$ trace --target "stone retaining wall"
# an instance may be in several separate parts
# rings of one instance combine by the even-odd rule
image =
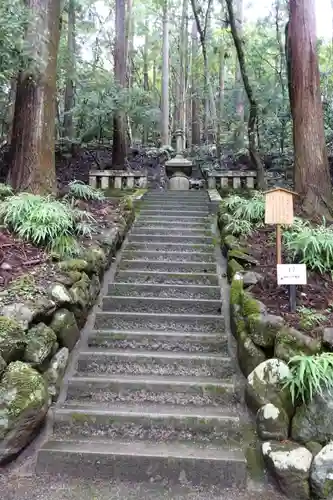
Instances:
[[[15,303],[4,306],[0,312],[0,464],[7,462],[16,456],[34,437],[43,421],[52,402],[57,399],[70,354],[80,336],[80,329],[84,325],[90,310],[98,297],[104,272],[110,266],[112,258],[121,244],[134,218],[134,211],[124,211],[124,222],[122,226],[102,231],[89,247],[85,249],[79,259],[71,259],[58,263],[58,269],[54,281],[45,297],[25,303]]]
[[[301,354],[310,355],[318,354],[324,351],[332,351],[332,329],[326,328],[319,338],[312,338],[286,325],[282,317],[269,314],[264,304],[252,297],[249,288],[260,280],[261,275],[252,271],[251,267],[254,263],[249,251],[244,243],[224,231],[223,216],[221,210],[218,217],[221,234],[222,250],[227,259],[227,269],[230,286],[230,313],[232,333],[237,343],[237,356],[241,370],[246,378],[245,399],[248,406],[256,417],[257,436],[263,441],[262,454],[266,465],[277,481],[284,494],[294,499],[324,498],[332,498],[333,490],[333,477],[330,471],[333,470],[333,421],[331,416],[333,408],[333,394],[328,390],[316,395],[311,402],[304,403],[299,400],[294,406],[289,389],[284,387],[285,379],[290,373],[288,362],[293,356]]]

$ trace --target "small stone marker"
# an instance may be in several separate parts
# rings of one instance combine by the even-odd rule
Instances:
[[[294,217],[293,202],[294,196],[297,196],[297,193],[283,188],[275,188],[265,192],[265,224],[276,224],[276,246],[278,285],[289,285],[289,303],[291,312],[296,312],[296,284],[302,284],[300,283],[295,283],[296,277],[296,270],[290,272],[289,283],[286,274],[283,279],[282,273],[285,273],[284,268],[278,266],[284,266],[282,263],[282,244],[281,225],[289,225],[293,224]],[[286,265],[288,269],[296,268],[297,265]],[[304,271],[303,269],[302,279],[304,282]],[[305,270],[305,281],[306,279],[306,268]],[[284,279],[284,283],[280,282]]]

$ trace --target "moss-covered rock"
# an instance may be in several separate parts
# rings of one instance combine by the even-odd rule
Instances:
[[[314,458],[312,464],[310,476],[310,482],[312,490],[316,498],[325,499],[332,499],[333,491],[333,478],[332,474],[333,452],[333,442],[331,442],[323,448]]]
[[[293,407],[290,393],[288,389],[283,387],[286,377],[290,376],[290,371],[288,365],[281,360],[273,358],[263,362],[252,371],[247,378],[247,381],[245,389],[245,398],[249,408],[256,413],[263,406],[268,403],[271,403],[277,407],[285,410],[290,417],[293,412]]]
[[[314,441],[310,441],[306,443],[305,444],[306,448],[311,452],[313,456],[315,456],[320,452],[323,447],[320,443]]]
[[[99,294],[101,288],[101,284],[99,278],[97,274],[93,274],[91,278],[91,279],[89,287],[90,305],[94,305],[93,304],[96,300]]]
[[[242,265],[238,263],[235,259],[230,259],[232,260],[228,260],[227,269],[227,274],[229,282],[231,282],[234,277],[236,273],[240,272],[240,273],[244,272],[244,269]]]
[[[57,280],[58,282],[63,284],[68,287],[71,287],[73,284],[81,279],[82,275],[79,271],[67,271],[69,272],[64,272],[60,275],[57,276]]]
[[[233,249],[228,251],[228,261],[229,259],[233,259],[240,263],[244,266],[246,267],[254,265],[256,266],[260,263],[253,257],[247,253],[246,253],[241,250],[237,249]]]
[[[74,271],[78,272],[87,271],[89,266],[87,261],[83,259],[68,259],[70,260],[63,261],[58,263],[59,268],[60,270],[65,272]]]
[[[18,360],[23,354],[26,344],[26,340],[24,331],[20,324],[14,320],[4,316],[0,316],[0,354],[4,361],[8,363],[8,362]]]
[[[264,459],[268,469],[276,479],[283,493],[293,499],[306,500],[310,498],[310,490],[309,483],[310,469],[312,461],[312,454],[305,448],[296,443],[290,442],[279,443],[279,442],[270,441],[263,443],[262,448]]]
[[[70,304],[74,301],[69,291],[64,284],[59,283],[55,283],[50,286],[49,290],[49,294],[52,299],[59,305]]]
[[[49,367],[44,374],[45,379],[48,387],[48,392],[51,396],[53,400],[56,400],[59,394],[60,389],[61,385],[67,365],[69,356],[69,351],[65,346],[53,356],[50,362]]]
[[[256,346],[246,333],[245,328],[245,321],[242,329],[242,323],[241,320],[238,324],[237,339],[237,354],[239,365],[243,373],[246,377],[262,362],[266,360],[266,356],[262,350]]]
[[[82,256],[84,260],[88,262],[88,266],[87,271],[90,275],[94,273],[100,275],[107,266],[107,258],[104,250],[100,247],[95,246],[90,248],[86,250]]]
[[[311,441],[315,441],[324,445],[333,440],[333,421],[332,417],[333,411],[333,395],[331,390],[324,390],[322,394],[316,394],[311,402],[302,405],[297,408],[292,423],[291,430],[291,434],[294,440],[304,443]]]
[[[1,442],[0,451],[0,463],[1,463],[17,455],[32,439],[44,419],[48,409],[49,403],[49,398],[45,381],[42,375],[30,366],[20,361],[17,361],[9,364],[2,378],[0,385],[0,438]]]
[[[34,320],[35,312],[34,308],[29,305],[19,302],[21,303],[15,303],[4,306],[1,310],[1,316],[11,319],[18,323],[24,330],[28,330],[30,323]],[[0,328],[1,331],[1,325]]]
[[[313,339],[292,328],[285,327],[280,330],[276,336],[274,356],[288,362],[294,356],[302,354],[311,355],[319,353],[322,347],[321,340]]]
[[[83,272],[81,279],[72,286],[70,290],[73,298],[73,305],[71,309],[73,311],[79,327],[80,328],[82,327],[87,317],[91,303],[92,302],[89,289],[90,287],[90,281],[88,276]]]
[[[269,403],[259,409],[256,416],[257,430],[258,436],[263,440],[284,440],[288,438],[289,424],[289,419],[284,409],[278,408],[274,405]]]
[[[252,315],[256,315],[259,316],[260,314],[265,315],[266,313],[266,307],[259,301],[254,298],[253,297],[249,292],[245,291],[243,292],[242,299],[241,309],[242,315],[246,318],[247,318]]]
[[[5,361],[1,355],[0,358],[0,379],[2,374],[6,368],[7,365]]]
[[[248,252],[246,248],[242,246],[240,240],[233,235],[229,234],[225,234],[227,235],[222,236],[221,241],[222,246],[224,247],[226,251],[226,255],[227,255],[229,250],[237,250],[242,252],[243,253],[247,254]]]
[[[240,279],[234,278],[231,283],[230,290],[230,303],[232,304],[236,304],[240,306],[242,304],[243,288],[243,283],[242,279]]]
[[[74,313],[68,310],[63,308],[58,310],[54,315],[51,322],[50,326],[55,333],[58,339],[60,345],[67,348],[71,351],[80,337],[80,333],[75,317]]]
[[[51,356],[53,347],[57,340],[57,337],[54,331],[43,323],[39,323],[39,324],[31,328],[26,334],[27,344],[24,355],[24,360],[29,363],[31,363],[34,367],[38,367],[42,365],[45,360]]]
[[[253,341],[256,345],[265,348],[272,348],[274,345],[276,336],[281,329],[284,325],[283,318],[274,315],[268,314],[263,314],[252,314],[247,316],[247,326],[249,335]]]

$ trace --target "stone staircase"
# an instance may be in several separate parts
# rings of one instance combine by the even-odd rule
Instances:
[[[221,292],[216,260],[219,251],[215,246],[207,193],[202,191],[177,192],[151,191],[146,195],[139,215],[126,241],[112,282],[107,284],[106,293],[96,314],[93,328],[88,330],[80,342],[62,396],[51,414],[49,439],[38,452],[37,472],[129,481],[146,481],[167,484],[187,484],[225,488],[245,488],[247,479],[246,463],[242,447],[242,428],[236,386],[235,363],[230,356],[221,307]]]

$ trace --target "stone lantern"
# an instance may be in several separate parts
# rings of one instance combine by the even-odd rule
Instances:
[[[189,190],[190,184],[188,177],[190,177],[192,172],[192,167],[193,165],[191,161],[183,157],[181,153],[183,147],[183,143],[184,135],[182,130],[178,130],[175,132],[176,140],[176,156],[170,160],[165,163],[166,174],[169,180],[168,183],[168,188],[171,190]]]

